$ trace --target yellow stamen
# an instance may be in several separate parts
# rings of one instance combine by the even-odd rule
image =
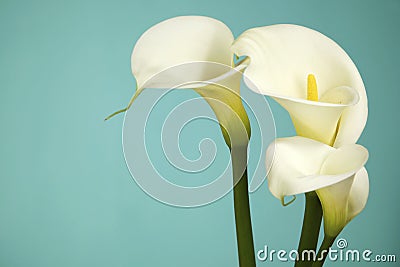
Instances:
[[[307,100],[316,101],[318,101],[318,92],[316,80],[314,75],[313,74],[309,74],[308,76],[307,83]]]

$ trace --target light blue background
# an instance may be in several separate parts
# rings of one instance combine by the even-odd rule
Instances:
[[[399,50],[400,0],[374,1],[213,1],[209,0],[195,1],[22,1],[0,0],[0,141],[0,267],[30,266],[35,267],[58,266],[237,266],[232,199],[231,194],[211,205],[194,209],[175,208],[158,203],[141,191],[131,178],[124,161],[121,142],[123,116],[118,116],[105,124],[103,117],[125,105],[134,91],[134,81],[130,73],[130,54],[135,41],[150,26],[164,19],[179,15],[195,14],[211,16],[225,22],[236,36],[248,28],[277,23],[296,23],[316,29],[336,40],[351,56],[361,72],[368,92],[370,113],[368,124],[359,142],[370,150],[370,157],[367,167],[370,177],[371,190],[367,208],[341,234],[352,248],[370,249],[377,253],[395,254],[400,257],[398,192],[400,181],[398,172],[399,90],[398,82],[400,54]],[[251,197],[256,248],[261,249],[265,244],[275,249],[294,249],[297,245],[303,207],[302,198],[285,209],[273,198],[265,185]],[[289,118],[284,110],[272,103],[279,136],[289,136],[294,133]],[[398,266],[390,263],[327,263],[326,266]],[[291,266],[291,263],[261,263],[260,266]]]

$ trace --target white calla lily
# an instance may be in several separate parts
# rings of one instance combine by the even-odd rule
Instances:
[[[270,145],[267,151],[267,157],[266,161],[267,167],[270,171],[268,177],[268,182],[269,188],[274,196],[283,201],[285,196],[295,195],[301,193],[316,191],[321,202],[323,210],[325,233],[330,236],[336,236],[352,218],[358,214],[364,207],[366,203],[369,190],[368,175],[364,167],[363,167],[368,158],[368,151],[362,146],[355,144],[343,146],[339,148],[335,148],[314,140],[298,136],[294,137],[280,138]]]
[[[234,39],[233,35],[229,28],[220,21],[209,17],[199,16],[182,16],[172,18],[161,22],[148,29],[138,40],[134,47],[131,57],[131,69],[137,83],[137,89],[127,107],[110,115],[107,119],[130,108],[133,102],[145,88],[174,89],[193,89],[204,97],[216,115],[221,127],[225,140],[229,146],[233,146],[231,138],[235,138],[236,145],[247,145],[250,133],[250,124],[240,97],[240,81],[245,64],[234,68],[233,55],[230,49]]]
[[[354,63],[344,50],[332,40],[319,32],[297,25],[273,25],[248,30],[239,36],[232,46],[232,51],[239,56],[247,56],[250,62],[244,73],[247,85],[256,92],[270,96],[288,111],[295,127],[298,137],[279,139],[268,148],[267,155],[268,178],[270,191],[283,202],[285,196],[316,191],[323,211],[325,232],[327,236],[335,237],[351,219],[365,207],[369,189],[367,172],[363,167],[368,156],[367,150],[361,146],[355,145],[365,126],[368,113],[366,93],[362,79]],[[314,198],[310,198],[310,203],[306,203],[306,209],[316,205]],[[300,243],[299,248],[304,249],[304,243]],[[316,234],[312,239],[319,238]]]
[[[244,73],[247,78],[247,85],[256,92],[273,97],[279,103],[288,110],[298,134],[302,136],[311,138],[336,147],[356,143],[365,125],[367,117],[367,98],[363,82],[359,73],[352,60],[341,47],[332,40],[318,32],[302,26],[282,24],[255,28],[246,31],[237,38],[232,47],[232,51],[239,56],[246,56],[250,58],[250,62]],[[315,99],[316,101],[307,100],[307,78],[309,74],[313,74],[317,80],[320,97]]]
[[[229,49],[234,39],[233,35],[229,28],[220,21],[212,18],[200,16],[182,16],[172,18],[161,22],[148,29],[138,40],[133,50],[131,58],[131,66],[132,72],[137,81],[138,89],[145,88],[166,88],[187,82],[200,81],[207,81],[217,76],[219,72],[207,65],[196,65],[197,69],[193,68],[170,68],[187,63],[198,62],[213,62],[229,66],[233,65],[233,54]],[[162,75],[154,80],[150,78],[161,73]]]
[[[250,136],[250,124],[240,96],[240,83],[244,64],[234,68],[233,55],[230,48],[234,39],[232,33],[226,25],[219,21],[208,17],[196,16],[183,16],[166,20],[152,27],[141,36],[134,47],[131,58],[132,72],[137,82],[137,90],[126,108],[111,115],[126,111],[141,92],[146,88],[173,89],[193,89],[203,97],[213,110],[218,120],[226,143],[231,151],[235,218],[238,247],[239,266],[255,266],[254,246],[252,234],[248,195],[247,166],[247,147]]]

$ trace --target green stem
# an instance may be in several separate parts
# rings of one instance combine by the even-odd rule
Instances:
[[[317,259],[312,265],[312,267],[322,267],[328,254],[329,250],[333,243],[336,238],[337,237],[332,237],[325,235],[322,243],[317,255]]]
[[[253,238],[249,200],[248,186],[247,169],[246,167],[247,163],[247,146],[242,147],[235,147],[231,149],[232,166],[233,172],[234,183],[238,182],[234,187],[234,204],[236,228],[237,244],[238,248],[239,266],[242,267],[256,267],[255,256]]]
[[[311,267],[313,262],[312,256],[308,260],[308,257],[302,257],[304,250],[309,250],[316,251],[320,229],[322,217],[322,209],[320,201],[316,193],[314,192],[305,193],[305,209],[302,230],[299,244],[298,248],[299,260],[295,262],[295,267]]]

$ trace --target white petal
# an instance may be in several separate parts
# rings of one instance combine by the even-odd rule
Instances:
[[[226,66],[231,66],[233,58],[230,46],[233,41],[233,35],[227,26],[221,22],[212,18],[199,16],[183,16],[166,20],[152,27],[141,36],[134,47],[131,58],[131,62],[132,72],[137,80],[138,88],[151,87],[156,88],[161,87],[166,88],[187,82],[200,81],[206,81],[214,78],[222,74],[221,71],[226,70]],[[184,64],[193,62],[213,62],[218,64],[208,65],[210,64],[190,64],[189,67],[182,67],[170,68]],[[220,69],[218,63],[225,66]],[[158,75],[155,78],[151,79],[154,75]]]
[[[311,139],[296,136],[294,137],[276,139],[267,149],[266,158],[266,167],[268,171],[268,182],[269,188],[273,195],[281,200],[286,196],[316,190],[314,189],[319,188],[324,181],[317,175],[326,157],[328,157],[329,153],[335,149],[329,146]]]
[[[346,179],[338,183],[320,189],[316,191],[321,202],[323,210],[324,224],[324,230],[326,234],[332,237],[337,236],[344,227],[357,215],[364,209],[368,198],[369,188],[368,174],[365,168],[361,168],[360,170]],[[349,158],[345,155],[340,161],[335,163],[347,165],[345,169],[356,167],[357,163]],[[337,170],[330,169],[330,170],[325,169],[325,171],[330,171],[337,172]],[[350,163],[345,163],[346,161],[350,161]],[[344,155],[336,155],[339,157]]]
[[[339,87],[327,91],[321,98],[328,101],[310,101],[298,98],[280,97],[273,97],[279,103],[289,112],[295,128],[298,135],[319,141],[329,145],[333,145],[336,136],[338,123],[345,108],[355,104],[358,100],[358,94],[352,88],[346,87]]]
[[[337,149],[311,139],[297,136],[293,137],[276,139],[276,141],[269,146],[266,155],[266,163],[268,172],[268,180],[269,188],[273,195],[281,200],[286,196],[312,191],[338,183],[351,177],[364,165],[368,157],[368,153],[366,149],[358,145],[350,145]]]
[[[367,202],[368,197],[369,193],[369,183],[368,174],[365,168],[362,168],[361,170],[356,173],[351,190],[350,189],[349,202],[348,221],[352,220],[352,219],[360,213],[364,208]]]
[[[354,178],[354,174],[350,176],[350,177],[330,186],[317,190],[315,190],[321,202],[322,207],[323,211],[324,225],[324,230],[325,234],[331,237],[336,237],[346,225],[348,221],[347,219],[348,215],[348,207],[349,193],[351,189]]]
[[[360,145],[356,144],[346,145],[332,151],[323,163],[321,167],[320,174],[325,175],[337,175],[345,173],[350,173],[354,174],[364,166],[368,159],[368,153],[367,149]]]
[[[338,147],[345,144],[355,143],[359,137],[365,125],[367,117],[367,99],[362,79],[355,65],[343,49],[332,40],[318,32],[301,26],[293,25],[273,25],[248,30],[238,37],[232,47],[232,51],[239,56],[248,56],[251,61],[245,72],[247,85],[257,92],[279,98],[291,98],[306,99],[307,85],[307,74],[314,74],[317,80],[319,95],[323,95],[329,90],[344,86],[352,88],[358,93],[359,103],[345,110],[342,114],[336,140],[334,146]],[[328,134],[332,135],[332,125]],[[320,129],[326,127],[322,125]]]

